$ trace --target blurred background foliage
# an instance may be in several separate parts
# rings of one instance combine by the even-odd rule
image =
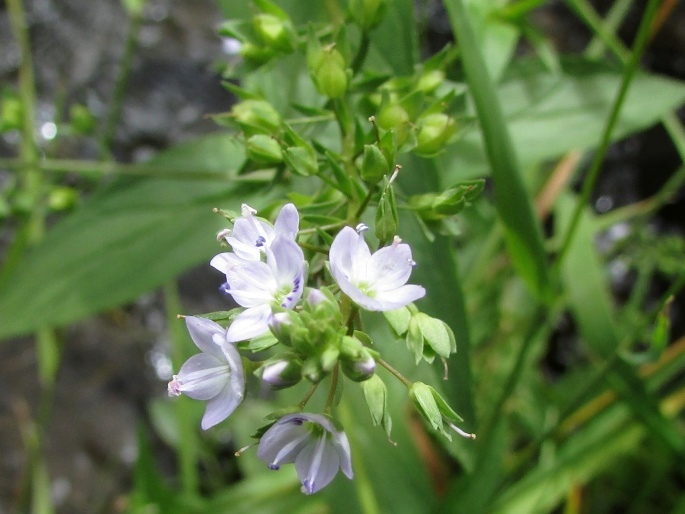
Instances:
[[[211,209],[251,204],[267,215],[277,199],[310,192],[307,176],[243,173],[247,159],[242,136],[207,118],[228,111],[235,98],[220,84],[227,79],[271,102],[286,118],[300,115],[299,105],[325,107],[299,55],[282,56],[254,69],[244,66],[218,34],[222,21],[251,19],[257,9],[248,2],[97,1],[92,3],[7,0],[0,2],[4,59],[0,111],[0,256],[0,387],[0,512],[265,513],[273,512],[516,513],[685,513],[684,435],[685,369],[683,198],[685,131],[677,112],[685,100],[685,8],[673,1],[391,0],[380,24],[368,33],[348,28],[351,45],[368,36],[368,51],[356,92],[382,78],[410,76],[451,40],[455,58],[445,67],[446,78],[463,90],[457,110],[458,138],[433,157],[399,154],[399,187],[405,195],[444,191],[457,182],[487,177],[486,194],[458,215],[432,220],[403,211],[399,231],[419,264],[414,279],[429,290],[421,309],[451,324],[459,348],[440,387],[479,439],[446,441],[427,430],[408,403],[401,385],[389,383],[394,446],[379,427],[372,430],[361,393],[350,386],[339,413],[352,443],[355,481],[339,480],[313,498],[302,495],[294,471],[269,472],[250,450],[234,458],[273,403],[286,405],[288,395],[259,394],[219,428],[200,434],[201,405],[165,399],[165,381],[193,349],[175,315],[225,308],[207,262],[219,249],[213,236],[225,223]],[[278,0],[296,26],[327,21],[340,28],[353,20],[359,2]],[[382,349],[400,344],[381,323],[371,329]],[[324,116],[309,135],[328,143],[334,122]],[[412,377],[439,379],[445,370],[423,364]],[[412,358],[397,351],[397,367],[410,369]]]

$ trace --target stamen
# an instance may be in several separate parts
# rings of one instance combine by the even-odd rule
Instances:
[[[391,246],[394,248],[398,246],[402,241],[400,237],[396,235],[395,235]]]
[[[230,294],[230,286],[228,282],[225,282],[219,286],[219,290],[222,294],[226,295]]]
[[[462,430],[453,424],[448,422],[448,426],[461,436],[467,438],[474,440],[476,439],[476,435],[471,433],[468,433]]]
[[[218,232],[216,236],[217,241],[221,242],[220,241],[225,238],[228,237],[231,232],[231,229],[226,228]]]
[[[241,207],[241,214],[242,216],[247,218],[252,216],[256,214],[257,212],[258,211],[253,208],[252,208],[246,204],[242,204]]]
[[[361,235],[364,232],[369,230],[369,228],[366,224],[362,223],[359,223],[356,227],[355,229],[357,233]]]
[[[402,166],[398,164],[395,167],[395,169],[388,182],[388,184],[392,184],[394,182],[398,175],[400,170],[402,169]]]
[[[407,260],[409,264],[412,268],[416,268],[417,266],[417,264],[413,259],[409,258]]]
[[[266,238],[260,235],[257,239],[255,245],[257,247],[263,247],[266,242]]]
[[[168,384],[168,396],[181,396],[181,391],[180,389],[182,385],[181,381],[179,379],[178,375],[173,375],[172,380]]]

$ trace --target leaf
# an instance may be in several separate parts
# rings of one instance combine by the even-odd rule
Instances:
[[[522,167],[525,171],[541,161],[558,157],[569,151],[594,148],[599,141],[611,104],[620,85],[622,74],[621,70],[606,62],[592,62],[580,59],[561,59],[561,73],[550,73],[543,64],[532,58],[518,59],[511,67],[497,90],[497,95],[502,101],[503,112]],[[612,134],[613,142],[658,123],[661,116],[679,107],[685,100],[685,83],[643,72],[636,74],[621,111],[618,124]],[[482,139],[477,129],[469,128],[462,139],[449,147],[439,159],[447,171],[446,182],[457,181],[490,174]]]
[[[243,146],[224,134],[218,134],[179,146],[160,155],[149,163],[155,167],[178,170],[226,172],[226,181],[189,180],[179,181],[161,178],[121,178],[104,187],[78,210],[51,229],[42,242],[31,250],[9,278],[0,299],[0,338],[31,332],[42,326],[63,325],[97,312],[125,303],[171,279],[190,267],[209,259],[221,250],[213,236],[227,222],[211,212],[212,207],[236,205],[245,202],[258,207],[268,201],[268,195],[259,194],[256,186],[232,181],[244,160]]]
[[[461,49],[464,70],[476,108],[495,189],[496,201],[495,205],[504,228],[505,240],[514,266],[529,289],[538,299],[546,300],[551,292],[546,253],[544,249],[541,228],[534,214],[530,195],[526,189],[509,129],[506,124],[501,103],[506,97],[498,95],[487,69],[466,10],[461,0],[449,0],[445,2],[452,27]]]

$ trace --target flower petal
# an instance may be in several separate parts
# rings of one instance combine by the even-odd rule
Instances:
[[[377,293],[374,299],[379,307],[372,310],[384,311],[391,310],[402,307],[425,296],[426,292],[422,286],[414,285],[406,285],[390,291],[381,291]]]
[[[299,214],[294,204],[290,203],[284,205],[279,213],[274,225],[274,231],[276,236],[281,235],[285,236],[293,240],[295,240],[299,227]]]
[[[273,469],[277,469],[281,465],[295,462],[296,456],[308,442],[311,436],[311,432],[310,427],[305,424],[305,420],[297,415],[288,415],[279,419],[275,424],[271,426],[261,438],[257,452],[258,457],[265,462]]]
[[[230,371],[228,364],[223,359],[223,354],[221,360],[213,356],[206,353],[201,353],[190,357],[182,366],[178,374],[177,379],[179,386],[179,391],[194,399],[201,400],[207,400],[214,397],[228,384]]]
[[[225,386],[218,395],[208,401],[204,415],[201,424],[202,429],[206,430],[210,428],[229,417],[241,402],[243,398],[242,394],[238,395],[229,385]]]
[[[185,319],[186,326],[192,339],[195,344],[201,351],[222,359],[223,357],[221,350],[214,342],[213,338],[215,334],[224,335],[226,330],[215,322],[205,318],[191,316],[187,316]]]
[[[296,458],[295,463],[298,476],[303,486],[303,491],[307,494],[313,494],[320,490],[331,482],[337,473],[340,462],[338,454],[334,446],[329,442],[327,433],[322,433],[319,437],[310,441],[299,453]]]
[[[381,248],[372,255],[368,262],[367,269],[367,275],[369,279],[369,288],[375,291],[386,291],[395,289],[405,284],[409,278],[413,268],[413,264],[410,246],[406,244],[393,244],[393,245]]]
[[[271,314],[271,308],[269,304],[264,304],[254,307],[248,308],[237,316],[228,328],[226,335],[226,342],[231,343],[251,339],[263,334],[269,330],[268,324],[268,320]]]
[[[272,301],[277,288],[277,284],[269,266],[263,262],[249,261],[242,259],[231,253],[223,253],[217,255],[210,261],[210,265],[225,274],[228,285],[228,291],[237,303],[244,307],[253,307]]]
[[[366,274],[365,270],[367,263],[371,256],[370,250],[363,237],[350,227],[344,227],[336,236],[330,248],[329,257],[333,276],[338,282],[338,277],[343,276],[349,280],[356,281],[366,280]]]

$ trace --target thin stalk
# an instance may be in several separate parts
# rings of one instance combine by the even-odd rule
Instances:
[[[331,384],[328,397],[324,409],[324,413],[330,413],[334,402],[338,385],[339,377],[339,365],[336,365],[333,370],[332,375]]]
[[[352,72],[354,77],[358,74],[367,56],[370,44],[370,37],[368,32],[364,30],[362,37],[359,48],[352,62],[351,67]]]
[[[589,201],[590,196],[598,179],[602,164],[610,144],[611,136],[615,127],[630,85],[636,73],[650,34],[650,28],[659,4],[659,0],[650,0],[643,16],[631,55],[626,67],[619,90],[604,128],[599,148],[595,153],[578,201],[555,263],[555,271],[559,271],[564,258],[569,249],[579,224],[581,216]]]
[[[83,176],[100,177],[113,175],[151,177],[155,177],[179,180],[214,180],[224,182],[228,179],[242,181],[249,181],[249,176],[241,177],[235,177],[227,172],[198,172],[191,169],[177,169],[166,167],[160,167],[144,164],[124,164],[111,161],[95,161],[60,159],[43,159],[35,164],[35,169],[41,172],[64,174],[78,174]],[[10,159],[0,158],[0,167],[8,169],[24,169],[27,165],[24,159]]]
[[[397,370],[383,359],[379,358],[376,362],[387,370],[408,388],[412,387],[412,382],[405,377]]]
[[[599,26],[601,26],[601,37],[599,31],[596,31],[594,37],[587,47],[584,53],[586,57],[593,59],[599,59],[602,55],[606,47],[611,45],[612,49],[623,62],[628,61],[629,53],[623,46],[614,36],[621,23],[625,18],[634,0],[618,0],[612,6],[610,10],[604,19],[599,21]],[[595,22],[600,18],[595,14],[585,19],[588,25]],[[584,12],[593,11],[591,6],[588,5],[584,8]],[[609,45],[607,41],[611,42]]]
[[[18,74],[18,86],[22,107],[21,140],[19,150],[21,165],[16,167],[20,173],[20,185],[22,193],[30,202],[27,216],[21,219],[21,224],[9,248],[5,253],[0,274],[0,285],[10,276],[13,269],[20,262],[27,247],[35,243],[42,237],[44,230],[44,203],[42,199],[44,187],[42,176],[36,168],[40,156],[35,136],[35,107],[36,101],[35,80],[29,35],[22,0],[7,0],[7,6],[11,28],[19,50],[20,58]]]
[[[139,32],[142,21],[142,10],[130,13],[128,29],[125,42],[124,53],[119,65],[119,72],[115,82],[112,98],[110,102],[110,106],[104,126],[100,141],[101,155],[105,158],[109,158],[112,144],[117,126],[120,120],[123,106],[123,102],[130,74],[133,58],[137,49]]]
[[[301,402],[299,404],[300,410],[304,410],[305,407],[317,389],[319,385],[319,383],[317,383],[312,385]]]

